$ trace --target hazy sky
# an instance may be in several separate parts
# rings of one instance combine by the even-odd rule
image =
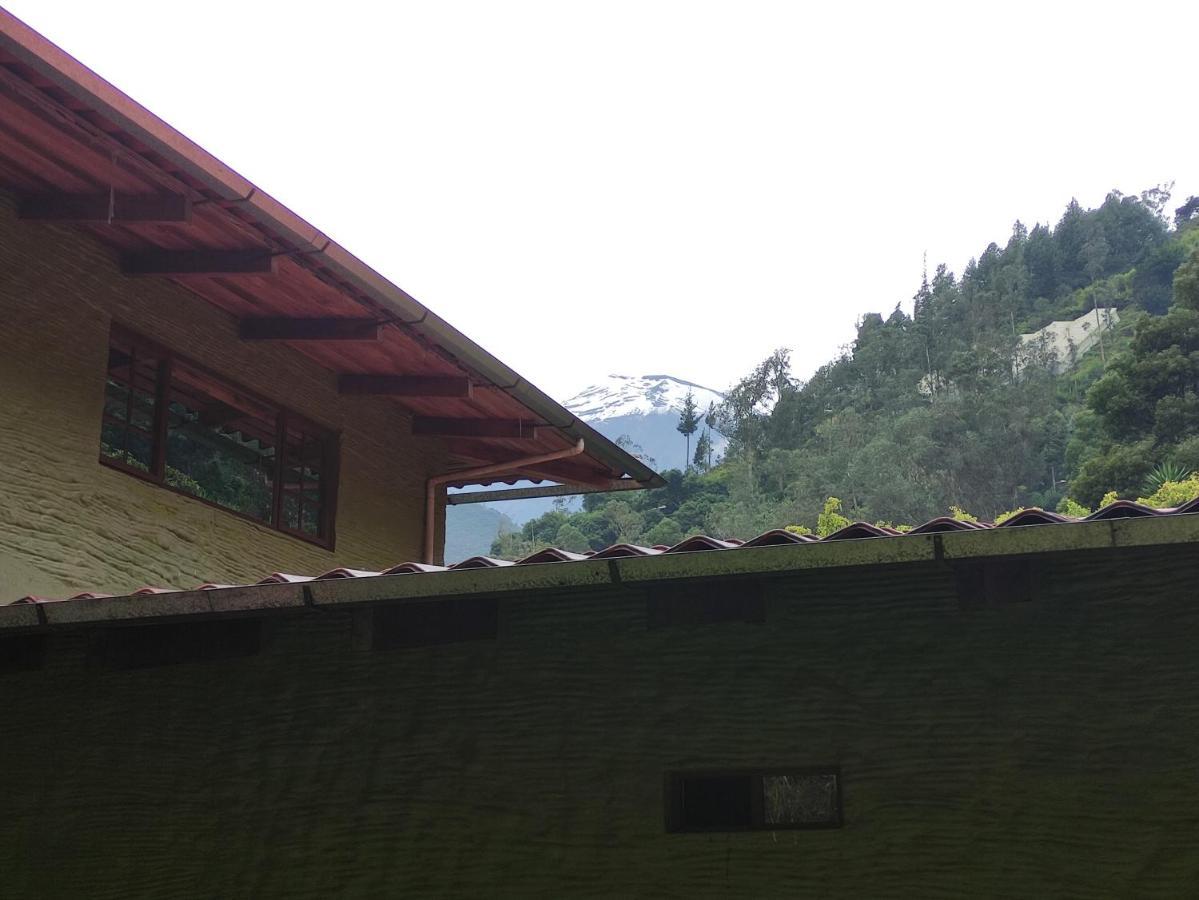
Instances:
[[[911,303],[924,255],[957,271],[990,240],[1005,241],[1013,221],[1055,221],[1072,195],[1091,207],[1114,187],[1129,194],[1174,179],[1176,202],[1199,191],[1199,127],[1193,58],[1199,3],[854,3],[660,2],[314,3],[12,0],[7,8],[331,236],[560,400],[604,374],[667,373],[723,389],[779,345],[793,348],[796,372],[806,375],[850,340],[859,315]]]

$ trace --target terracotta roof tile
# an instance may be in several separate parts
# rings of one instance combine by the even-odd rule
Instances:
[[[296,584],[309,582],[315,580],[313,576],[302,576],[275,572],[257,582],[258,585],[275,584]]]
[[[378,571],[354,569],[339,567],[317,576],[314,580],[326,580],[346,578],[367,577],[376,576],[383,573]]]
[[[594,554],[591,559],[606,559],[649,556],[657,555],[665,551],[655,548],[623,543],[619,543],[610,546]]]
[[[891,527],[874,525],[866,522],[854,522],[834,532],[822,540],[833,541],[896,536],[903,533]]]
[[[1199,497],[1178,507],[1174,511],[1175,514],[1189,514],[1199,512]]]
[[[661,552],[668,553],[677,553],[732,549],[741,546],[742,542],[738,541],[722,540],[709,537],[705,535],[695,535]]]
[[[438,565],[413,562],[407,562],[392,567],[383,571],[381,575],[415,574],[419,574],[446,571],[448,567]]]
[[[792,544],[816,542],[821,539],[814,534],[800,534],[782,529],[773,529],[740,545],[747,548],[771,546],[783,546]]]
[[[949,517],[939,517],[912,529],[909,533],[914,534],[944,533],[949,532],[977,530],[984,530],[993,526],[988,523],[983,523],[960,520]]]
[[[454,570],[489,568],[508,566],[515,565],[512,561],[493,558],[485,556],[475,556],[462,561],[447,568]]]
[[[1017,513],[994,527],[1015,527],[1035,525],[1056,524],[1081,521],[1079,519],[1061,514],[1036,508],[1027,508]]]
[[[1118,500],[1087,516],[1088,521],[1155,516],[1169,514],[1176,511],[1172,509],[1159,509],[1147,506],[1133,501]]]
[[[577,561],[588,559],[588,554],[578,553],[549,547],[516,561],[516,565],[538,564],[545,563]]]

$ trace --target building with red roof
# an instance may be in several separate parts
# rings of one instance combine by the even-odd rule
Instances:
[[[694,535],[671,547],[619,544],[586,554],[548,547],[515,562],[480,556],[446,567],[440,555],[446,486],[534,480],[543,494],[655,487],[659,478],[326,237],[0,10],[0,387],[0,882],[5,897],[733,897],[1192,896],[1199,881],[1194,794],[1199,751],[1194,563],[1199,540],[1199,501],[1165,510],[1119,500],[1082,519],[1029,508],[996,525],[938,517],[907,532],[859,521],[821,538],[776,529],[746,540]]]

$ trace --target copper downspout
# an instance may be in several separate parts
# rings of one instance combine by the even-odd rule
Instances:
[[[437,489],[447,484],[473,478],[502,474],[520,474],[521,469],[547,462],[569,458],[583,454],[585,447],[584,439],[580,438],[574,446],[568,449],[507,461],[477,468],[460,470],[452,473],[429,478],[426,487],[426,507],[422,563],[433,564]]]

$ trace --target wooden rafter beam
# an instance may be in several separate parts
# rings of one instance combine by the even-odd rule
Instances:
[[[412,420],[412,434],[421,436],[492,438],[535,440],[539,436],[538,427],[526,421],[511,419],[492,419],[442,418],[418,416]]]
[[[156,250],[125,254],[121,260],[122,272],[127,275],[163,275],[167,276],[184,275],[231,276],[242,275],[268,275],[277,272],[277,257],[264,248],[230,250]]]
[[[524,469],[520,472],[531,480],[544,480],[570,484],[579,484],[598,488],[608,486],[614,479],[597,475],[593,473],[561,472],[539,467],[532,469]]]
[[[369,395],[403,397],[423,397],[472,398],[473,392],[469,378],[462,376],[422,376],[400,375],[342,374],[338,378],[339,392],[346,395]]]
[[[187,197],[176,195],[142,195],[118,193],[111,196],[107,193],[91,194],[51,194],[24,195],[20,200],[18,214],[23,220],[75,223],[107,223],[122,224],[190,222],[192,214],[191,202]]]
[[[546,463],[530,468],[523,468],[522,472],[530,477],[567,483],[580,484],[596,487],[602,487],[612,482],[617,477],[609,473],[597,471],[590,466],[570,465],[565,461]]]
[[[468,461],[473,465],[498,463],[515,455],[512,450],[490,440],[481,439],[477,440],[458,438],[448,438],[445,445],[451,456]]]
[[[239,335],[242,340],[254,341],[378,341],[381,325],[377,320],[369,318],[308,318],[262,317],[242,319],[239,324]]]

